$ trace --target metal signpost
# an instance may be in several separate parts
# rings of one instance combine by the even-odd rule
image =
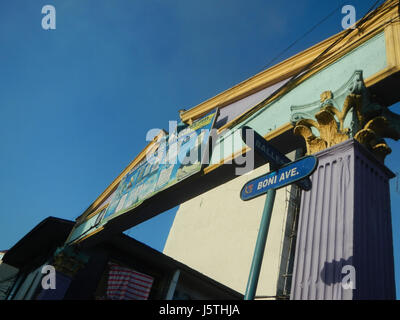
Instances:
[[[311,181],[308,177],[314,172],[317,166],[317,158],[313,156],[308,156],[293,162],[273,147],[259,134],[249,127],[245,126],[241,132],[243,141],[249,146],[254,148],[254,150],[270,163],[271,172],[250,181],[242,188],[240,196],[242,200],[247,201],[267,193],[266,201],[263,212],[252,262],[244,300],[253,300],[255,296],[267,238],[271,217],[273,207],[276,194],[276,190],[294,183],[304,190],[309,191],[312,186]],[[251,133],[250,136],[254,136],[254,141],[247,141],[248,136],[247,133]]]

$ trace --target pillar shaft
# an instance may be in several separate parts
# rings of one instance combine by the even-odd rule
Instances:
[[[318,168],[311,178],[313,185],[312,190],[302,194],[292,285],[291,300],[313,299],[344,300],[373,299],[395,299],[394,265],[390,201],[389,180],[394,177],[392,172],[374,158],[372,154],[355,140],[352,139],[315,154],[319,160]],[[352,287],[350,281],[354,281]]]

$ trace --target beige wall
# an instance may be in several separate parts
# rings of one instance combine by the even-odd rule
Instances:
[[[178,211],[164,249],[164,253],[233,289],[244,294],[246,287],[259,226],[266,196],[263,196],[247,202],[242,201],[239,196],[241,189],[246,182],[269,171],[269,166],[265,165],[244,176],[239,177],[181,205]],[[277,285],[283,247],[285,237],[288,238],[286,221],[288,209],[289,187],[277,191],[269,232],[257,293],[257,296],[275,296],[277,292]]]

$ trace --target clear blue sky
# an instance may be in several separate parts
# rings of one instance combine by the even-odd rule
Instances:
[[[178,109],[188,109],[263,70],[271,59],[339,5],[343,1],[297,0],[278,1],[192,0],[3,0],[0,5],[0,250],[9,248],[41,221],[49,215],[72,220],[82,213],[143,148],[147,131],[153,128],[168,128],[168,121],[178,119]],[[157,249],[162,250],[175,214],[173,209],[133,229],[129,234]],[[341,31],[342,12],[338,11],[279,60],[281,60]],[[395,192],[395,181],[392,181],[392,210],[397,277],[400,281],[399,211],[400,194]],[[41,8],[47,4],[55,5],[57,19],[56,30],[44,31],[41,26]],[[388,158],[387,164],[394,172],[400,172],[400,143],[389,142],[394,151]],[[358,20],[375,1],[357,0],[343,3],[356,5]],[[400,112],[396,105],[392,111]]]

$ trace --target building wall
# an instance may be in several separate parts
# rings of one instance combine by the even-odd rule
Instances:
[[[267,165],[245,176],[239,177],[181,205],[176,216],[163,252],[238,291],[244,293],[264,203],[265,196],[245,203],[240,200],[239,193],[245,182],[268,171]],[[364,80],[376,74],[388,66],[386,54],[386,39],[383,31],[329,66],[317,73],[282,97],[230,130],[228,130],[219,137],[212,154],[211,164],[216,164],[244,147],[239,128],[247,124],[263,136],[290,121],[292,106],[307,104],[311,101],[319,101],[321,93],[328,90],[336,91],[358,70],[363,70]],[[275,296],[280,290],[279,274],[282,274],[281,259],[288,254],[284,239],[288,232],[287,214],[288,210],[288,189],[278,191],[276,200],[258,289],[257,296]]]
[[[177,213],[164,249],[164,253],[196,270],[237,291],[244,294],[246,287],[262,213],[264,207],[266,196],[262,196],[247,202],[240,200],[240,192],[244,184],[250,180],[264,174],[270,170],[268,164],[237,178],[181,205]],[[282,252],[288,238],[288,215],[290,188],[279,189],[277,193],[271,221],[257,293],[257,296],[276,296],[281,264]],[[294,158],[294,151],[289,157]]]

